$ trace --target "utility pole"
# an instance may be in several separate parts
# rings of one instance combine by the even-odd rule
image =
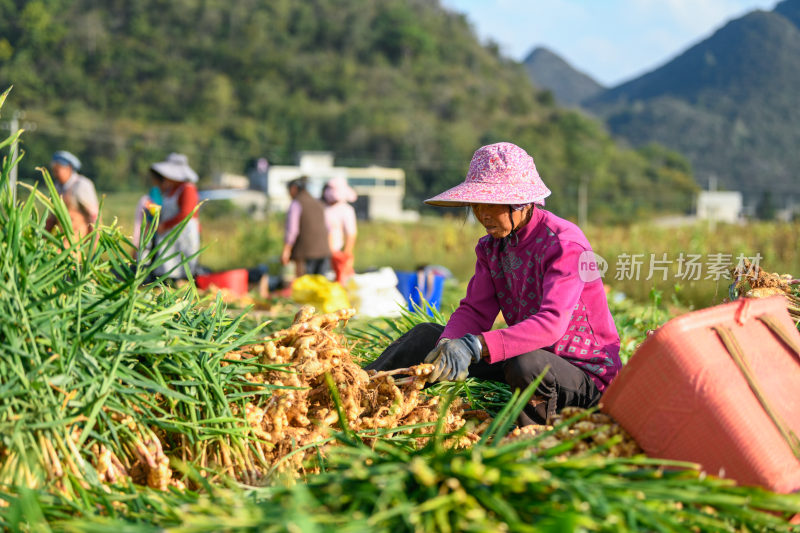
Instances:
[[[10,135],[15,136],[20,128],[20,120],[24,119],[26,115],[25,111],[19,110],[15,110],[8,125]],[[16,188],[18,173],[18,167],[15,163],[10,169],[9,178],[9,185],[13,200],[16,201]],[[18,137],[16,137],[10,148],[12,162],[17,160],[19,154]],[[33,131],[37,130],[37,122],[22,122],[22,126],[24,130]]]
[[[584,176],[581,178],[578,190],[578,226],[581,228],[585,228],[587,223],[588,215],[588,179]]]
[[[708,225],[709,233],[713,233],[716,229],[716,219],[718,207],[716,201],[713,197],[709,197],[709,205],[708,214],[709,218]],[[713,174],[709,176],[709,192],[715,192],[717,188],[717,176]]]
[[[268,219],[271,212],[271,200],[269,182],[269,163],[266,157],[259,157],[256,163],[256,171],[259,178],[263,180],[263,188],[262,192],[266,195],[266,201],[265,218]]]
[[[19,119],[24,118],[24,112],[22,111],[16,110],[12,115],[9,125],[10,135],[15,136],[19,128]],[[9,185],[13,202],[16,198],[17,165],[12,165],[9,176]],[[16,160],[18,156],[18,142],[16,138],[11,146],[11,151],[12,162]]]

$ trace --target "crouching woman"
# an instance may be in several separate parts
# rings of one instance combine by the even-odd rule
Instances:
[[[522,148],[510,143],[498,143],[479,148],[473,156],[466,179],[463,183],[430,199],[425,203],[441,206],[469,206],[488,234],[477,242],[475,272],[468,285],[466,295],[445,326],[429,323],[420,324],[396,340],[366,369],[385,370],[408,367],[423,361],[435,365],[429,381],[453,380],[462,381],[467,377],[504,382],[514,389],[524,389],[547,369],[533,399],[519,416],[519,425],[542,424],[566,406],[589,407],[597,404],[603,391],[620,370],[619,339],[589,242],[577,226],[541,208],[550,192],[537,173],[533,159]],[[492,329],[499,311],[509,327]]]

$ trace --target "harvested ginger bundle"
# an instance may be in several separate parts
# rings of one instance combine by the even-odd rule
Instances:
[[[331,430],[340,430],[340,417],[325,375],[330,375],[337,391],[347,426],[369,438],[369,430],[380,430],[383,435],[397,427],[436,421],[440,413],[439,398],[422,393],[427,376],[431,373],[432,365],[422,364],[406,369],[370,374],[354,362],[343,336],[334,330],[341,324],[345,324],[355,314],[352,308],[316,316],[312,307],[304,307],[296,315],[291,326],[268,336],[263,341],[226,354],[222,366],[250,360],[265,365],[286,365],[282,368],[248,372],[244,377],[250,384],[244,390],[261,391],[261,384],[276,386],[269,397],[254,394],[242,410],[241,404],[231,404],[231,411],[239,417],[248,437],[246,446],[229,447],[223,442],[214,442],[207,446],[194,448],[184,439],[171,439],[163,430],[137,426],[130,417],[111,412],[111,418],[135,436],[125,445],[129,452],[125,457],[117,457],[100,443],[92,445],[93,463],[102,480],[113,483],[126,478],[155,489],[165,490],[168,486],[183,487],[182,481],[173,477],[169,457],[194,462],[209,479],[225,474],[247,484],[262,484],[272,470],[300,472],[309,457],[317,456],[319,448],[329,443]],[[447,409],[444,430],[452,433],[465,425],[465,405],[458,399]],[[466,432],[450,445],[464,446],[476,441],[480,432],[489,422],[487,414],[481,426],[471,432]]]
[[[618,441],[613,443],[601,452],[601,455],[612,457],[630,457],[643,453],[633,438],[618,424],[610,417],[604,413],[594,412],[544,437],[537,443],[536,450],[541,451],[574,439],[583,436],[572,448],[562,454],[568,456],[580,454],[592,449],[607,445],[609,440],[616,437]],[[564,421],[586,411],[577,407],[565,407],[560,413],[556,414],[549,425],[530,425],[515,429],[503,439],[504,444],[524,439],[532,439],[552,430]]]
[[[769,273],[758,265],[753,264],[746,258],[742,263],[731,270],[734,281],[732,287],[741,294],[748,298],[766,298],[781,294],[786,300],[786,306],[791,316],[796,320],[800,319],[800,281],[794,279],[788,274]]]

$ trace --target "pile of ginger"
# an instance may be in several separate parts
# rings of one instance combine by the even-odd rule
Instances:
[[[331,429],[341,430],[340,415],[344,418],[349,429],[358,432],[365,438],[397,427],[436,422],[440,412],[439,397],[425,394],[422,390],[433,365],[421,364],[410,368],[383,372],[365,371],[353,359],[342,335],[336,332],[337,326],[345,324],[354,314],[354,309],[343,309],[332,313],[315,315],[313,307],[305,306],[297,313],[291,326],[272,334],[261,343],[243,347],[241,351],[229,353],[226,359],[245,360],[255,358],[263,365],[286,365],[279,370],[270,370],[245,376],[251,382],[279,387],[262,406],[251,402],[246,405],[246,418],[255,440],[258,452],[268,464],[275,464],[284,460],[299,469],[307,457],[318,453],[312,445],[303,453],[291,453],[309,444],[322,443],[329,438]],[[481,421],[477,426],[463,434],[454,445],[467,445],[478,440],[480,433],[489,423],[488,414],[469,411],[462,400],[456,399],[445,412],[444,432],[454,432],[466,424],[465,416],[473,415]],[[331,395],[333,389],[339,397],[342,413],[338,411]],[[410,432],[401,428],[397,432]]]

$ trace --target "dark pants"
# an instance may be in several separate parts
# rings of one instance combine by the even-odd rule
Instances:
[[[596,405],[602,395],[588,375],[559,356],[544,349],[540,349],[494,364],[482,361],[469,366],[469,376],[508,384],[514,390],[524,390],[531,383],[549,366],[548,371],[537,388],[533,399],[520,414],[518,420],[519,425],[544,424],[565,406],[573,406],[587,408]],[[416,326],[392,343],[376,360],[365,367],[379,371],[408,367],[421,363],[429,352],[434,348],[444,329],[440,324],[424,323]]]
[[[296,277],[308,274],[314,274],[325,275],[329,269],[330,261],[329,257],[324,257],[322,258],[317,258],[300,260],[296,260]]]

